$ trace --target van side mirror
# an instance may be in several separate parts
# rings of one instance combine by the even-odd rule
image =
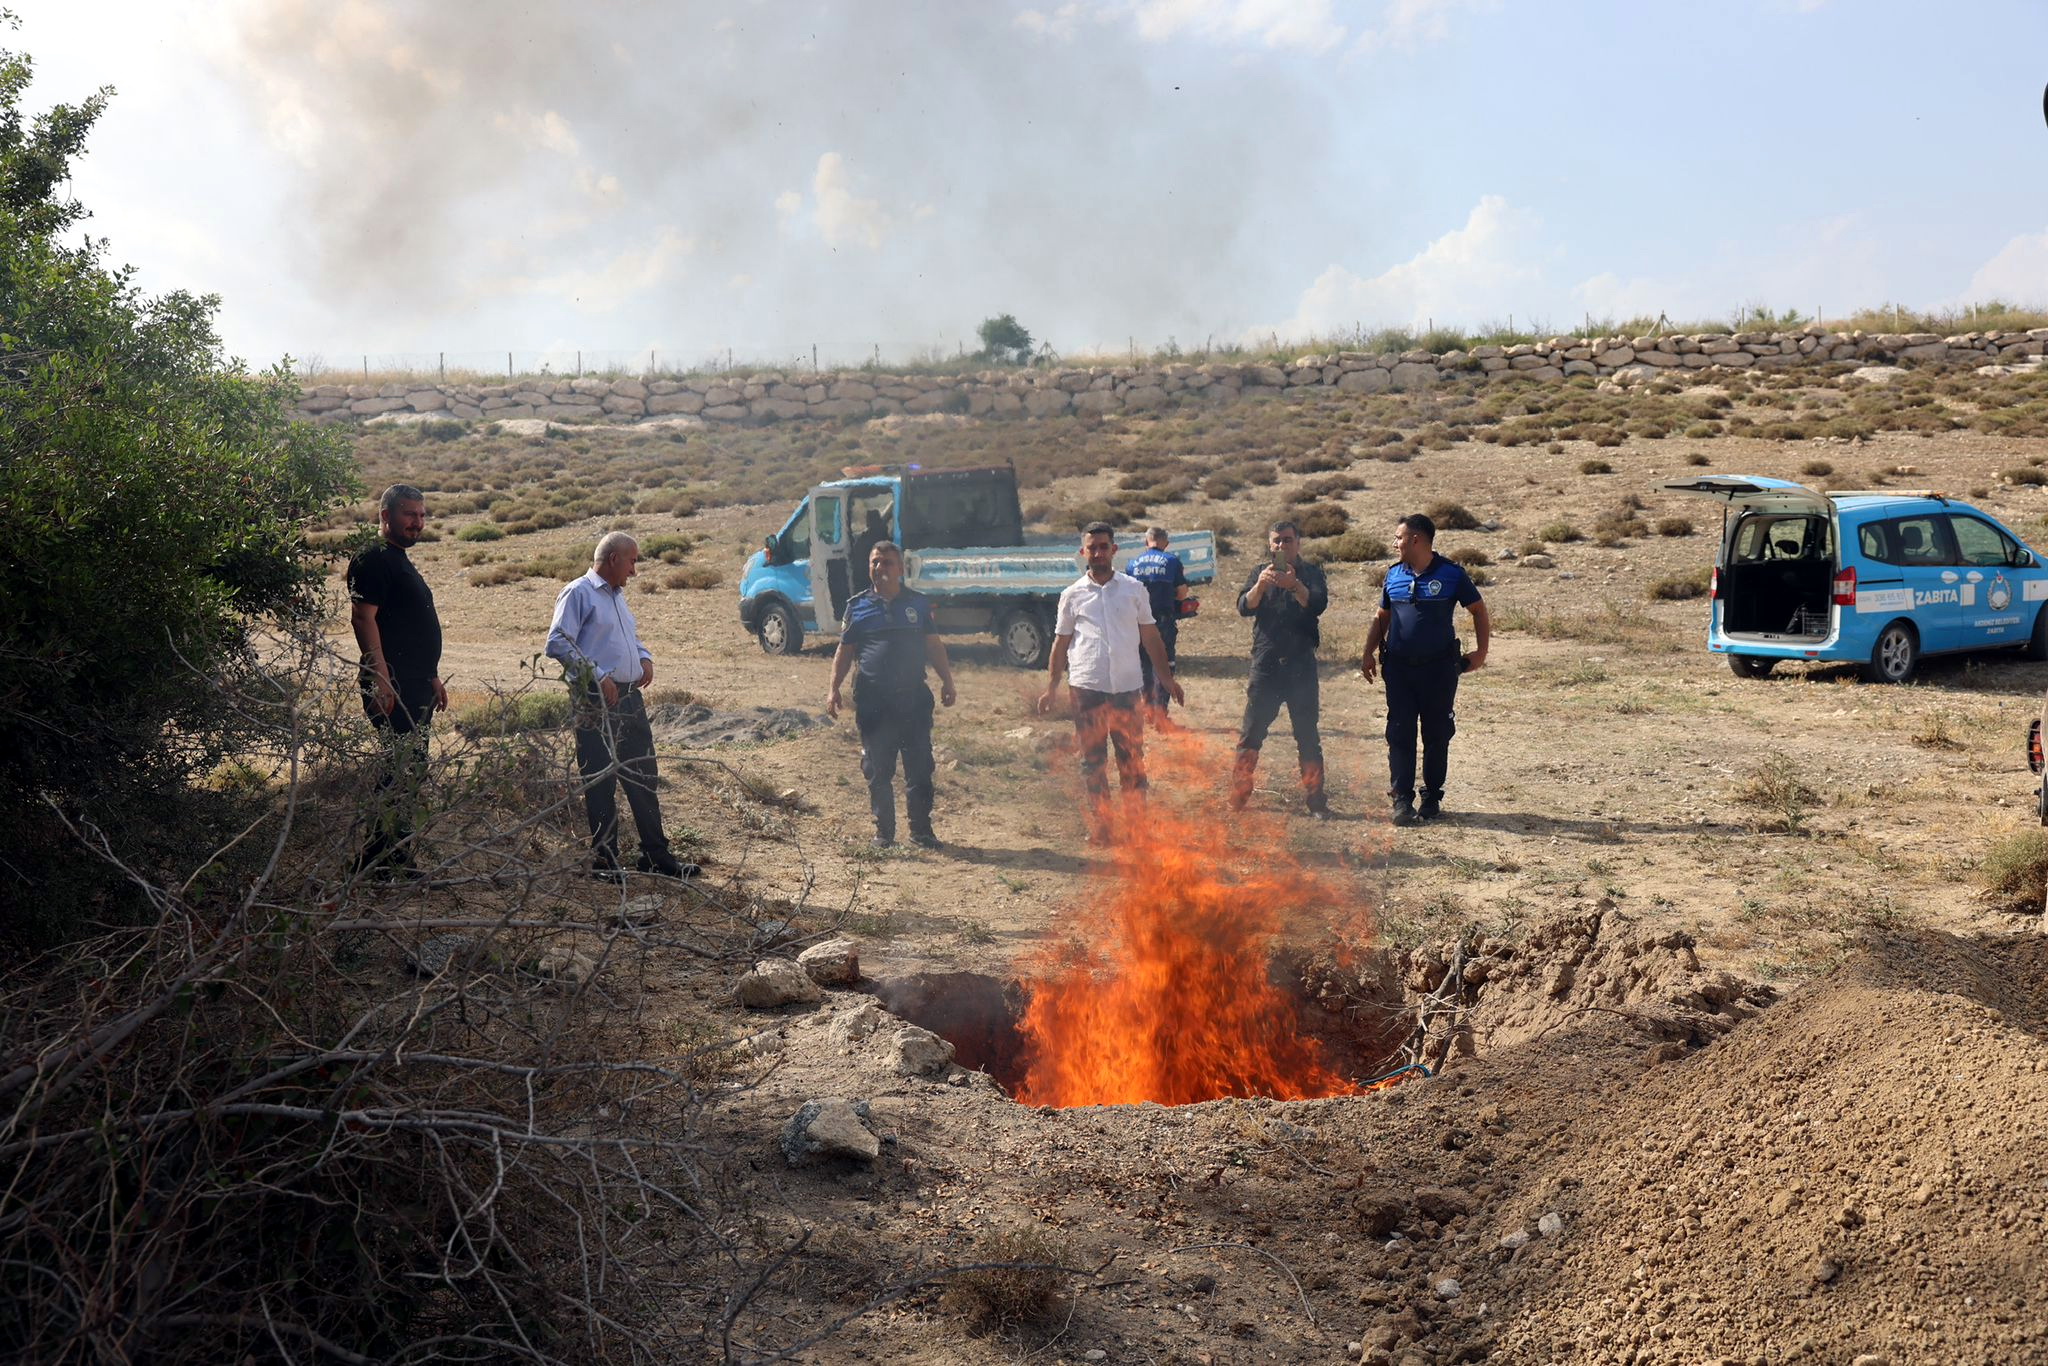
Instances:
[[[2031,551],[2021,547],[2016,554],[2015,566],[2019,568],[2032,568],[2036,562],[2035,557]]]
[[[764,537],[764,564],[772,566],[778,562],[778,537],[771,534]]]

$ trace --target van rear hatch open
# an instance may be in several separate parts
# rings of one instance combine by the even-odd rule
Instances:
[[[1717,559],[1715,587],[1723,636],[1769,643],[1823,639],[1832,632],[1837,549],[1835,506],[1827,495],[1797,483],[1757,476],[1705,475],[1662,483],[1664,491],[1718,500],[1731,512]]]

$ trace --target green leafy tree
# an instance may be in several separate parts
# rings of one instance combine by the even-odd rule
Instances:
[[[23,904],[51,866],[89,861],[64,837],[56,812],[104,827],[177,790],[188,776],[232,748],[237,735],[221,700],[223,678],[250,664],[252,634],[268,621],[313,609],[327,564],[308,541],[307,520],[355,489],[347,453],[335,436],[291,420],[298,390],[284,368],[254,377],[223,356],[211,322],[219,300],[180,291],[148,298],[132,285],[132,269],[104,264],[105,240],[64,238],[87,211],[61,192],[111,89],[29,118],[20,106],[32,69],[26,54],[0,49],[0,813],[18,840],[0,851],[0,906]]]
[[[1011,314],[1006,313],[985,319],[977,330],[983,346],[978,354],[980,359],[997,363],[1026,364],[1030,361],[1034,342],[1032,336]]]

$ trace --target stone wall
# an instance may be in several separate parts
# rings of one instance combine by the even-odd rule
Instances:
[[[303,416],[322,423],[410,413],[473,420],[543,419],[629,422],[682,416],[713,424],[801,419],[839,420],[945,412],[1000,418],[1154,410],[1193,400],[1226,400],[1317,389],[1362,393],[1425,389],[1456,378],[1559,380],[1576,375],[1606,377],[1625,386],[1666,372],[1782,368],[1840,362],[1989,366],[2043,355],[2048,328],[2021,333],[1973,332],[1961,335],[1842,333],[1811,327],[1801,331],[1554,339],[1530,344],[1474,347],[1470,352],[1375,354],[1348,351],[1304,356],[1280,365],[1218,362],[1044,370],[991,370],[968,374],[778,373],[652,379],[532,378],[495,384],[311,385],[299,407]]]

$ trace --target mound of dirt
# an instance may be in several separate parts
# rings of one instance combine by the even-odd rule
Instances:
[[[822,718],[798,708],[757,707],[735,712],[722,712],[701,704],[668,703],[649,709],[649,721],[658,741],[692,749],[721,745],[763,743],[803,731],[823,723]]]
[[[908,1268],[888,1247],[947,1248],[957,1261],[1019,1222],[1052,1230],[1077,1266],[1114,1260],[1116,1272],[1076,1286],[1058,1324],[1070,1359],[1356,1361],[1382,1366],[1433,1366],[1460,1361],[1741,1363],[2048,1359],[2040,1288],[2048,1271],[2048,938],[1974,940],[1922,931],[1875,940],[1843,967],[1751,1019],[1758,992],[1698,969],[1684,936],[1631,937],[1612,915],[1551,922],[1513,948],[1471,942],[1464,964],[1488,963],[1474,1004],[1476,1056],[1451,1056],[1437,1077],[1373,1095],[1293,1103],[1243,1101],[1047,1110],[1013,1105],[985,1075],[906,1082],[889,1071],[884,1051],[835,1037],[830,1021],[869,998],[833,993],[814,1014],[780,1019],[777,1075],[728,1119],[767,1135],[808,1095],[867,1096],[885,1154],[873,1168],[824,1169],[777,1178],[796,1207],[857,1201],[872,1221],[820,1271],[816,1290],[843,1299]],[[930,1315],[935,1295],[847,1327],[834,1352],[924,1363],[1014,1360],[1018,1341],[975,1338]],[[1431,951],[1408,958],[1406,991],[1440,994],[1452,967]]]

